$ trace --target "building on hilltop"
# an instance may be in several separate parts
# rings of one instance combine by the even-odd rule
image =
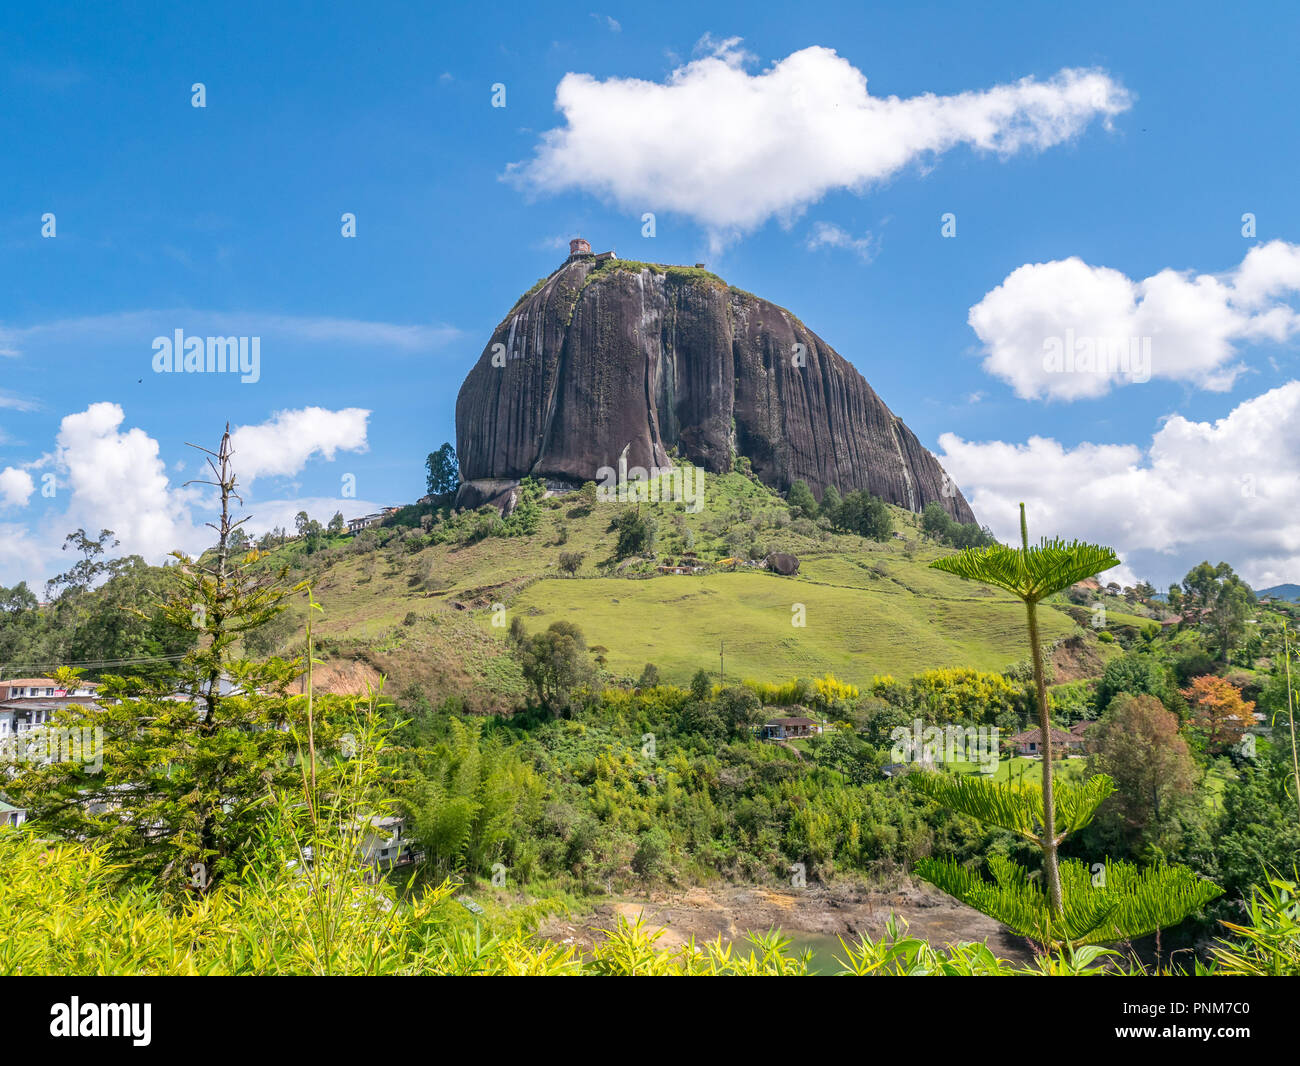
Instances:
[[[598,263],[617,258],[616,254],[611,250],[597,254],[592,253],[590,243],[585,239],[580,237],[570,240],[570,254],[564,265],[579,259],[591,259]]]

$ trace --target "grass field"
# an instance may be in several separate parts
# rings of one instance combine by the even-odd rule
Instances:
[[[485,707],[523,692],[519,671],[504,650],[504,624],[517,613],[532,632],[562,618],[579,624],[589,644],[603,646],[611,674],[636,677],[646,662],[655,662],[665,680],[683,683],[701,666],[718,676],[720,644],[724,644],[727,677],[779,680],[827,673],[862,686],[878,673],[905,677],[930,667],[961,666],[998,670],[1028,657],[1022,606],[1005,594],[960,580],[927,565],[946,551],[921,538],[915,514],[893,509],[899,537],[880,543],[785,520],[786,506],[763,486],[735,474],[709,478],[704,508],[695,514],[676,504],[644,504],[658,521],[657,556],[676,558],[689,549],[707,561],[735,553],[739,537],[752,551],[791,551],[802,560],[798,575],[784,578],[754,567],[697,575],[636,575],[655,564],[641,559],[625,571],[615,564],[611,519],[627,505],[606,504],[582,515],[571,500],[544,501],[539,532],[529,537],[489,537],[473,545],[439,544],[408,552],[397,546],[357,553],[348,538],[333,538],[327,550],[307,558],[294,543],[276,553],[295,565],[294,579],[310,578],[325,612],[315,627],[329,654],[367,658],[397,686],[414,681],[436,696],[458,693]],[[1066,613],[1049,606],[1040,613],[1043,638],[1050,641],[1076,629]],[[562,576],[557,563],[561,551],[582,553],[584,561],[575,578]]]

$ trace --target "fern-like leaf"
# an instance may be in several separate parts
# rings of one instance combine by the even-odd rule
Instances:
[[[909,775],[907,782],[931,799],[952,810],[969,815],[985,824],[997,826],[1019,834],[1030,840],[1041,843],[1039,836],[1044,819],[1042,786],[1032,783],[1019,784],[995,783],[981,777],[926,772]],[[1054,793],[1056,842],[1089,823],[1104,800],[1116,790],[1112,779],[1105,775],[1095,775],[1081,786],[1062,781],[1055,784]]]
[[[1002,544],[970,549],[933,561],[930,566],[963,578],[1003,588],[1026,602],[1034,603],[1077,582],[1118,565],[1120,561],[1110,548],[1078,541],[1067,542],[1058,538],[1043,540],[1038,546],[1016,549]]]
[[[924,859],[917,863],[917,875],[949,894],[1002,923],[1012,930],[1055,949],[1126,941],[1178,923],[1221,894],[1222,890],[1185,867],[1160,865],[1144,868],[1122,862],[1107,862],[1094,869],[1075,859],[1060,863],[1065,908],[1059,919],[1053,920],[1044,886],[1007,858],[993,855],[988,861],[993,880],[988,880],[977,870],[948,859]]]

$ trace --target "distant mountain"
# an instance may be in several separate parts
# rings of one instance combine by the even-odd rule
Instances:
[[[1276,599],[1294,602],[1300,602],[1300,585],[1288,583],[1278,585],[1263,589],[1256,590],[1256,598],[1271,597]]]

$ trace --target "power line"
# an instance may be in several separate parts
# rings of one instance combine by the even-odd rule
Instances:
[[[3,670],[31,670],[54,669],[63,666],[96,669],[112,666],[119,666],[171,662],[177,662],[184,658],[187,653],[178,653],[173,655],[101,660],[92,660],[65,662],[31,663],[4,663]]]

